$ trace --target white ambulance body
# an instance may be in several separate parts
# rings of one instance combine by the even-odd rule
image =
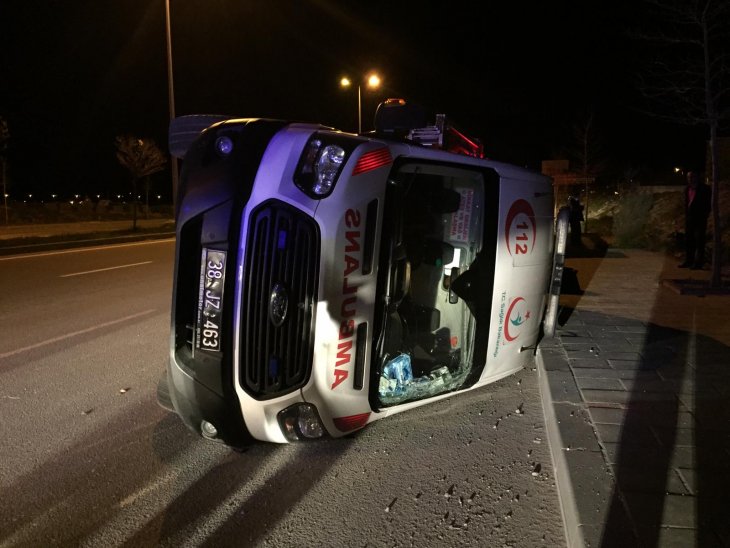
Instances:
[[[281,442],[343,436],[386,416],[494,382],[530,364],[540,332],[553,257],[553,197],[551,180],[528,170],[409,141],[397,133],[349,134],[320,126],[266,120],[187,117],[172,122],[170,148],[184,159],[178,202],[176,263],[169,367],[161,388],[187,426],[204,436],[239,448],[251,439]]]

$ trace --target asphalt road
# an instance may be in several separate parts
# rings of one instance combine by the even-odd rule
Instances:
[[[166,363],[174,243],[158,241],[0,259],[0,546],[266,546],[561,546],[565,543],[535,371],[527,369],[494,385],[383,420],[349,438],[286,446],[260,443],[239,454],[197,437],[155,403],[156,383]]]

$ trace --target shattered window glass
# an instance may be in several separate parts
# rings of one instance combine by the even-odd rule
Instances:
[[[381,329],[377,341],[374,366],[379,373],[377,392],[380,405],[387,406],[429,397],[461,387],[471,371],[474,345],[475,319],[467,298],[469,282],[460,284],[467,289],[459,292],[456,280],[470,268],[482,247],[483,229],[484,179],[481,172],[441,165],[412,163],[401,166],[389,180],[388,202],[382,241],[381,268],[388,272],[383,278]]]

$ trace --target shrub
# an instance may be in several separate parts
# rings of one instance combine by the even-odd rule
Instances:
[[[621,197],[620,206],[613,216],[613,233],[615,241],[615,245],[626,248],[638,248],[647,247],[649,240],[645,230],[650,210],[654,202],[652,194],[636,193],[631,193]]]

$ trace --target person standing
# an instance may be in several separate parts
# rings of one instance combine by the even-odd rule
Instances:
[[[578,246],[582,245],[581,230],[581,222],[584,221],[583,210],[583,206],[580,202],[579,198],[575,196],[570,196],[568,200],[569,212],[569,220],[571,239],[571,244]]]
[[[687,186],[684,193],[685,197],[685,261],[678,267],[683,268],[700,269],[704,266],[707,222],[711,208],[711,189],[701,182],[697,172],[689,171],[687,175]]]

